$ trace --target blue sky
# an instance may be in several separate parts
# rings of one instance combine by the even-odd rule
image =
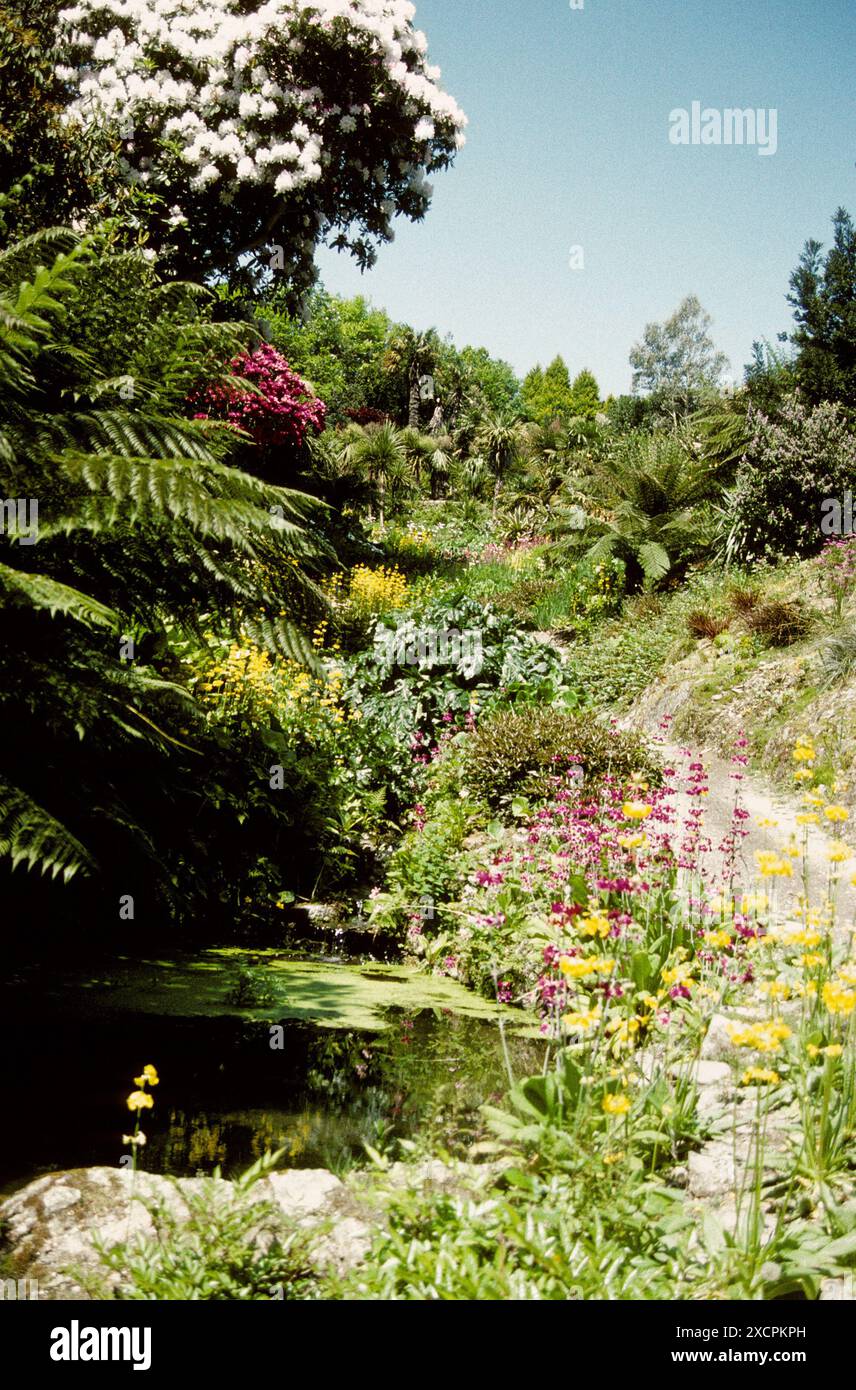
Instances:
[[[585,366],[594,371],[604,393],[630,390],[629,351],[648,321],[665,319],[687,293],[696,293],[714,320],[713,335],[739,380],[753,341],[791,326],[787,280],[808,237],[829,243],[832,212],[842,204],[856,217],[856,0],[584,0],[584,9],[571,9],[569,0],[417,0],[416,24],[428,34],[431,61],[442,66],[442,81],[469,115],[468,142],[451,170],[436,177],[433,205],[420,225],[397,219],[395,243],[381,248],[377,266],[363,276],[348,257],[323,249],[317,259],[323,281],[336,294],[364,293],[398,320],[436,329],[508,359],[519,373],[562,353],[573,374]],[[669,142],[669,112],[698,100],[704,107],[777,109],[778,152],[764,157],[753,147],[675,146]],[[573,245],[583,246],[584,270],[568,268]]]

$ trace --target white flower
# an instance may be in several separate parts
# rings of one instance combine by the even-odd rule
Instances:
[[[386,219],[396,208],[386,195],[397,168],[422,198],[431,196],[419,147],[436,139],[440,122],[444,149],[462,145],[466,118],[454,100],[438,87],[440,71],[428,64],[426,36],[413,28],[415,9],[410,0],[262,0],[252,13],[244,13],[243,0],[82,0],[58,13],[58,35],[62,59],[55,72],[70,91],[70,101],[61,118],[66,125],[103,116],[126,132],[146,131],[151,167],[143,167],[139,143],[124,145],[122,169],[128,182],[147,183],[161,193],[182,188],[172,153],[167,160],[157,153],[167,142],[184,166],[187,183],[197,192],[219,183],[217,195],[225,204],[247,183],[263,183],[280,197],[319,180],[333,160],[322,133],[330,117],[351,146],[350,167],[367,182],[374,175]],[[318,43],[330,42],[333,20],[351,31],[353,65],[362,70],[368,63],[378,90],[371,100],[343,108],[330,100],[336,92],[273,81],[270,70],[285,71],[306,49],[297,31],[310,26]],[[360,134],[368,124],[389,134],[388,164],[368,171],[358,157]],[[169,218],[184,217],[176,203]]]

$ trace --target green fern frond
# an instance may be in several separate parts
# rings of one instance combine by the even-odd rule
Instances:
[[[6,595],[25,602],[34,608],[45,609],[53,616],[61,612],[91,626],[116,627],[120,621],[116,613],[90,596],[44,575],[19,571],[0,563],[0,586]]]
[[[0,779],[0,855],[11,859],[13,869],[22,863],[54,878],[61,874],[66,883],[78,873],[90,874],[95,866],[90,854],[77,838],[58,820],[20,789]]]

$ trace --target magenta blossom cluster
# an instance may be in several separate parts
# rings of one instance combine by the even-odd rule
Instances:
[[[828,540],[815,562],[833,589],[848,590],[856,584],[856,535],[847,538]]]
[[[324,429],[327,406],[313,394],[310,387],[292,370],[284,357],[270,344],[262,344],[253,351],[239,354],[231,364],[231,372],[253,385],[253,390],[214,386],[193,393],[189,399],[197,408],[194,419],[219,419],[244,430],[259,447],[302,446],[310,430],[318,434]]]
[[[705,832],[703,805],[709,789],[706,767],[689,749],[677,750],[676,767],[664,767],[659,785],[627,783],[606,776],[594,795],[582,795],[575,779],[558,770],[550,803],[535,810],[505,853],[497,852],[472,871],[463,895],[466,925],[459,933],[458,973],[463,977],[484,958],[501,960],[503,972],[513,973],[514,995],[541,1013],[542,1031],[554,1036],[564,1010],[573,1002],[583,1008],[611,1006],[628,996],[626,1021],[639,1041],[653,1028],[680,1027],[683,1006],[694,1002],[698,980],[671,965],[668,976],[653,980],[639,1010],[633,985],[636,957],[647,950],[650,925],[671,914],[681,874],[688,894],[687,940],[709,975],[732,984],[751,984],[754,974],[749,943],[765,933],[763,925],[738,909],[733,897],[748,814],[740,796],[749,742],[741,732],[731,757],[735,790],[730,825],[716,847]],[[615,961],[615,971],[581,985],[567,962],[591,953],[604,953]],[[529,933],[543,912],[550,933],[559,937],[536,952]],[[647,814],[640,819],[632,814],[641,798]]]

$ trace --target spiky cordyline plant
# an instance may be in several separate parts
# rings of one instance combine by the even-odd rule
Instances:
[[[197,820],[197,851],[205,854],[203,804],[224,799],[222,785],[210,786],[233,756],[214,744],[184,687],[162,679],[148,662],[170,623],[197,630],[213,613],[224,629],[244,627],[256,642],[288,657],[309,659],[311,647],[289,615],[317,596],[311,572],[324,546],[311,531],[319,503],[301,494],[267,485],[227,463],[241,436],[228,426],[186,418],[183,401],[201,375],[229,382],[227,363],[247,339],[247,326],[180,323],[156,372],[139,374],[140,343],[129,343],[127,363],[108,380],[94,371],[91,356],[70,341],[64,326],[95,265],[103,271],[104,244],[59,230],[29,238],[0,254],[0,495],[22,503],[28,526],[15,533],[17,507],[7,506],[0,544],[0,607],[4,652],[0,704],[7,736],[0,751],[0,853],[12,863],[65,879],[100,869],[133,880],[141,865],[175,906],[182,872],[166,865],[164,841],[177,827],[189,861]],[[135,256],[115,256],[115,275],[134,274]],[[151,324],[166,307],[155,290],[151,307]],[[131,633],[137,642],[133,659],[122,639]]]

